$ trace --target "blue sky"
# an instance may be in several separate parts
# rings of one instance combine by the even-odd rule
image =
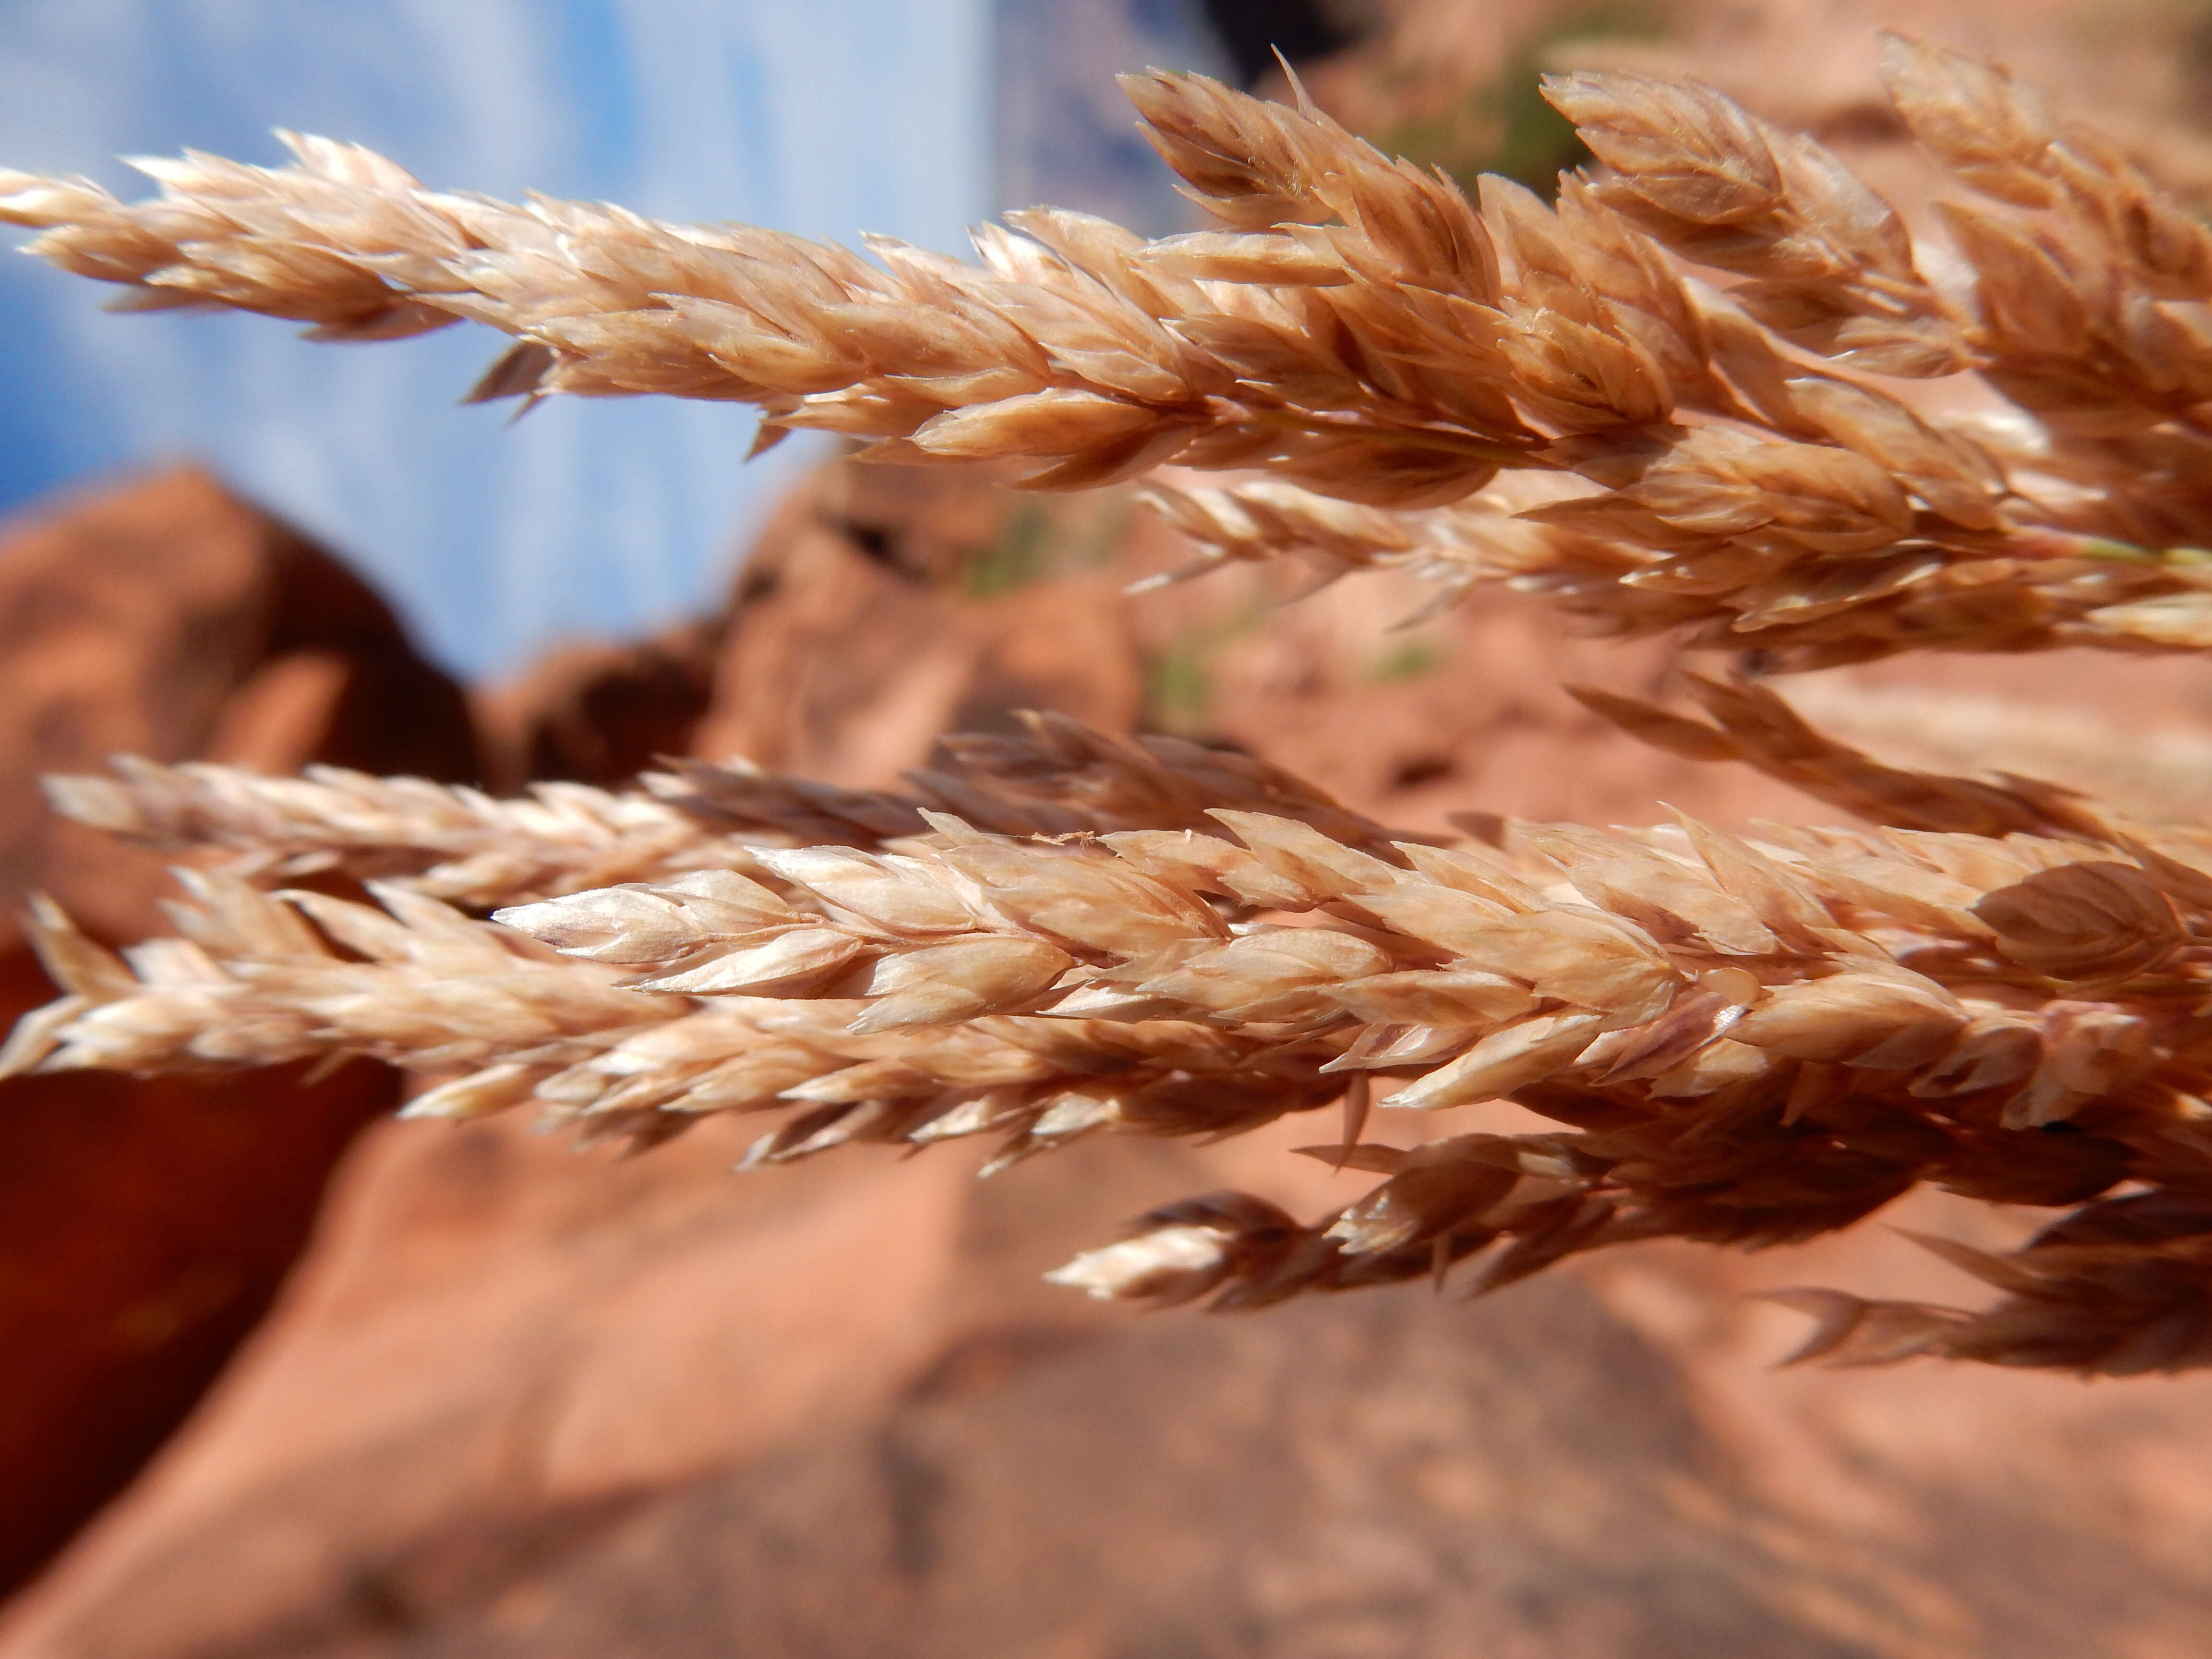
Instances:
[[[192,146],[257,161],[282,159],[270,128],[287,126],[367,142],[437,185],[611,199],[664,217],[738,219],[847,240],[867,228],[949,248],[989,206],[986,0],[0,0],[0,160],[21,167],[85,173],[136,196],[146,187],[112,157]],[[431,652],[458,668],[496,672],[563,635],[627,635],[698,608],[721,586],[732,547],[804,453],[741,468],[752,419],[743,409],[653,399],[551,403],[510,428],[505,409],[460,408],[456,400],[502,343],[489,331],[463,327],[396,345],[317,347],[258,317],[104,315],[102,289],[14,257],[0,261],[0,504],[12,505],[58,483],[166,458],[197,457],[353,557],[400,603]]]
[[[0,164],[88,175],[134,197],[151,188],[113,158],[193,147],[261,163],[283,160],[270,128],[288,127],[368,143],[438,187],[607,199],[667,219],[735,219],[848,241],[866,229],[964,251],[964,228],[998,208],[1048,197],[1163,229],[1182,211],[1112,90],[1112,72],[1155,61],[1204,67],[1206,46],[1187,0],[0,0]],[[504,343],[470,326],[377,346],[310,346],[283,324],[243,315],[106,315],[106,289],[12,256],[0,259],[0,509],[64,484],[173,459],[198,459],[352,559],[397,602],[432,655],[471,675],[507,672],[561,637],[633,635],[711,605],[747,530],[818,448],[801,440],[744,466],[753,418],[744,409],[659,399],[552,401],[510,427],[507,406],[463,408],[456,401]],[[994,82],[1015,78],[1050,95],[996,100]]]

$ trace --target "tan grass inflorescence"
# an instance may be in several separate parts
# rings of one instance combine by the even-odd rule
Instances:
[[[316,337],[374,340],[475,319],[516,337],[478,395],[667,393],[757,404],[768,441],[794,427],[840,432],[903,462],[1013,461],[1034,489],[1087,488],[1160,465],[1263,471],[1280,482],[1164,501],[1218,556],[1305,550],[1340,564],[1412,561],[1455,585],[1503,580],[1613,631],[1686,630],[1703,644],[1761,648],[1778,666],[1812,666],[1922,646],[2012,651],[2075,641],[2136,650],[2194,648],[2212,639],[2200,545],[2212,542],[2203,406],[2212,395],[2212,240],[2094,134],[2057,121],[2004,75],[1957,55],[1894,41],[1888,76],[1899,112],[1933,160],[1984,200],[1943,215],[1958,281],[1931,279],[1901,217],[1814,141],[1775,130],[1708,89],[1621,75],[1575,74],[1549,88],[1607,168],[1565,181],[1556,208],[1498,179],[1473,203],[1445,179],[1385,157],[1318,112],[1246,99],[1201,77],[1153,73],[1128,82],[1153,142],[1224,228],[1150,242],[1083,214],[1032,209],[977,235],[978,265],[875,241],[876,264],[842,248],[745,227],[665,225],[610,207],[436,192],[360,148],[295,137],[291,167],[260,169],[202,155],[142,162],[164,193],[131,206],[84,182],[0,174],[0,217],[43,230],[31,249],[70,270],[130,285],[132,307],[230,306],[310,323]],[[1972,421],[1926,416],[1876,380],[1972,379],[1987,407]]]
[[[138,762],[52,786],[63,811],[138,841],[197,851],[178,935],[111,955],[44,908],[36,931],[65,998],[18,1026],[0,1069],[187,1070],[368,1053],[436,1080],[410,1112],[465,1117],[530,1102],[587,1133],[652,1144],[716,1111],[781,1112],[752,1159],[776,1163],[844,1144],[991,1136],[994,1169],[1094,1132],[1209,1138],[1339,1105],[1310,1153],[1382,1178],[1365,1197],[1310,1224],[1234,1193],[1172,1204],[1055,1275],[1096,1295],[1234,1306],[1432,1274],[1487,1290],[1595,1247],[1665,1236],[1754,1247],[1853,1224],[1916,1185],[2067,1213],[2009,1256],[1938,1247],[2002,1293],[1980,1312],[1791,1292],[1817,1325],[1808,1352],[1864,1362],[1924,1353],[2118,1374],[2212,1364],[2212,834],[2133,823],[2053,785],[1900,770],[1821,735],[1751,679],[1688,676],[1703,716],[1590,690],[1584,702],[1645,742],[1778,775],[1872,826],[1732,834],[1689,818],[1642,831],[1515,823],[1456,844],[1389,831],[1265,763],[1166,738],[1130,744],[1049,718],[1018,737],[953,738],[907,793],[864,793],[690,763],[621,793],[543,784],[524,800],[324,769],[295,780]],[[1547,204],[1495,179],[1479,195],[1384,156],[1323,116],[1158,72],[1128,82],[1154,143],[1222,228],[1152,242],[1085,216],[1039,208],[977,235],[978,265],[879,242],[876,258],[746,227],[662,225],[612,208],[436,193],[368,151],[309,138],[276,171],[196,156],[147,165],[164,194],[132,207],[81,182],[0,178],[0,217],[40,228],[34,252],[131,289],[134,306],[226,305],[308,322],[321,338],[388,338],[471,319],[514,336],[481,395],[670,393],[757,404],[765,435],[823,428],[902,462],[1012,461],[1033,489],[1082,489],[1176,465],[1239,473],[1216,488],[1155,479],[1152,497],[1210,563],[1296,556],[1329,573],[1401,564],[1456,591],[1501,583],[1613,633],[1662,633],[1786,671],[1923,648],[2191,650],[2212,644],[2211,236],[2110,148],[1985,64],[1895,40],[1887,77],[1901,120],[1978,204],[1944,209],[1942,260],[1829,152],[1694,84],[1577,74],[1549,88],[1601,163]],[[1505,1099],[1559,1127],[1453,1134],[1408,1151],[1361,1138],[1371,1106],[1449,1112]],[[1971,382],[1971,421],[1915,405],[1912,381]]]

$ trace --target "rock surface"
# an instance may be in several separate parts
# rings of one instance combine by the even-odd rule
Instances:
[[[627,781],[665,756],[690,754],[713,696],[715,665],[728,625],[726,616],[673,628],[635,646],[579,642],[555,648],[514,680],[482,692],[473,701],[483,744],[486,784],[497,793],[511,793],[532,781],[563,780],[606,786]]]
[[[196,471],[179,470],[66,500],[0,532],[0,1023],[56,994],[15,933],[25,893],[51,891],[96,932],[122,941],[158,930],[165,861],[50,817],[36,785],[41,772],[95,769],[117,750],[170,760],[201,757],[281,771],[312,760],[455,779],[475,775],[475,750],[459,686],[416,653],[391,609],[337,560]],[[359,1126],[397,1101],[395,1077],[361,1064],[310,1085],[291,1073],[146,1084],[87,1073],[0,1082],[0,1587],[19,1581],[131,1475],[183,1417],[264,1312],[305,1237],[330,1168]]]
[[[385,1127],[352,1158],[314,1254],[274,1320],[186,1436],[20,1614],[0,1652],[131,1659],[190,1655],[952,1656],[957,1654],[1310,1656],[1945,1656],[2194,1655],[2211,1601],[2203,1381],[2109,1388],[1966,1370],[1773,1375],[1789,1319],[1730,1296],[1743,1277],[1689,1252],[1536,1282],[1472,1307],[1411,1288],[1223,1319],[1093,1310],[1036,1284],[1037,1271],[1161,1194],[1236,1182],[1316,1204],[1327,1177],[1284,1188],[1282,1143],[1199,1154],[1125,1144],[1081,1147],[977,1187],[957,1154],[731,1177],[738,1126],[714,1124],[637,1164],[609,1164],[494,1123],[448,1133]],[[1844,1273],[1911,1291],[1932,1276],[1895,1243],[1866,1242],[1757,1264],[1766,1284]]]
[[[900,770],[921,763],[941,732],[1006,729],[1018,708],[1055,708],[1109,731],[1127,731],[1139,720],[1145,691],[1136,624],[1117,593],[1127,567],[1096,568],[1118,550],[1126,503],[1006,497],[961,472],[842,464],[819,471],[794,491],[768,525],[738,580],[710,708],[696,740],[701,756],[742,755],[766,767],[856,787],[895,785]]]
[[[118,938],[137,937],[159,921],[150,902],[166,881],[159,856],[119,854],[107,838],[52,818],[34,784],[43,772],[99,768],[111,753],[131,752],[165,760],[207,757],[279,772],[310,761],[455,780],[476,775],[477,750],[460,687],[417,653],[390,606],[337,559],[195,469],[183,468],[58,501],[0,531],[0,897],[10,920],[26,890],[41,884],[94,927]]]

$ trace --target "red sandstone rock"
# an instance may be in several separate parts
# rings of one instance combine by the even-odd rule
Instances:
[[[713,696],[714,670],[726,627],[723,617],[674,628],[637,645],[575,644],[551,650],[515,679],[476,696],[477,720],[484,743],[487,785],[499,793],[512,793],[532,780],[568,780],[605,786],[625,782],[663,757],[690,754]]]
[[[474,776],[477,760],[459,687],[415,652],[395,614],[374,592],[328,553],[192,468],[55,501],[0,530],[0,896],[9,920],[27,888],[42,884],[100,932],[133,938],[159,924],[149,902],[165,884],[162,859],[117,848],[108,838],[52,818],[34,784],[44,772],[100,768],[108,755],[126,750],[166,760],[208,757],[282,771],[308,760],[448,779]]]
[[[1099,1310],[1036,1283],[1040,1270],[1160,1194],[1237,1182],[1317,1204],[1327,1174],[1281,1186],[1286,1134],[1206,1155],[1133,1143],[1086,1145],[976,1187],[957,1152],[731,1176],[744,1126],[720,1122],[634,1164],[572,1155],[511,1125],[379,1128],[350,1164],[318,1251],[267,1333],[194,1426],[0,1637],[4,1654],[143,1659],[210,1653],[946,1658],[975,1653],[1400,1656],[2027,1656],[2197,1653],[2209,1538],[2195,1420],[2212,1401],[2207,1379],[2106,1388],[1966,1369],[1771,1374],[1789,1318],[1725,1294],[1753,1268],[1766,1284],[1844,1272],[1910,1293],[1942,1274],[1887,1237],[1712,1273],[1717,1256],[1674,1251],[1537,1282],[1471,1307],[1413,1289],[1313,1302],[1237,1319]]]
[[[1046,506],[997,494],[962,472],[844,464],[823,470],[797,489],[763,532],[740,577],[710,711],[696,739],[702,756],[742,755],[765,766],[850,786],[885,786],[927,757],[932,739],[945,731],[1004,729],[1021,708],[1056,709],[1112,732],[1136,724],[1144,697],[1138,644],[1115,576],[1054,564],[1068,541],[1036,544],[1097,504]]]
[[[55,994],[13,933],[24,892],[44,888],[109,938],[134,939],[161,926],[153,901],[167,885],[163,859],[50,818],[36,785],[43,771],[95,769],[118,750],[166,759],[208,757],[282,771],[311,760],[456,779],[474,775],[474,752],[458,686],[414,652],[390,608],[331,556],[198,471],[185,470],[61,501],[0,532],[0,1023]],[[86,1073],[0,1083],[0,1588],[29,1572],[145,1461],[258,1319],[305,1237],[328,1171],[356,1127],[397,1101],[396,1078],[360,1064],[310,1085],[291,1073],[152,1084]]]

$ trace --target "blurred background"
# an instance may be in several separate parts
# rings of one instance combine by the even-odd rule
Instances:
[[[1089,1142],[981,1185],[959,1150],[731,1175],[756,1126],[716,1121],[641,1160],[577,1155],[518,1124],[391,1125],[400,1080],[365,1063],[197,1083],[60,1075],[0,1083],[0,1659],[369,1659],[369,1656],[1040,1656],[1042,1659],[1913,1659],[2198,1656],[2212,1624],[2212,1386],[2187,1379],[2099,1385],[1960,1369],[1773,1373],[1797,1326],[1747,1291],[1806,1282],[1952,1300],[1976,1290],[1885,1226],[1755,1259],[1660,1247],[1573,1267],[1477,1305],[1405,1289],[1221,1320],[1091,1309],[1037,1276],[1154,1203],[1233,1186],[1316,1214],[1358,1189],[1285,1152],[1315,1134],[1297,1124],[1209,1149]],[[981,477],[864,466],[801,441],[746,466],[750,414],[648,399],[552,402],[522,419],[457,403],[500,343],[466,327],[377,347],[311,347],[259,318],[103,315],[99,287],[9,259],[0,280],[0,1021],[53,994],[15,929],[23,895],[47,890],[112,941],[161,930],[161,862],[51,819],[35,779],[126,751],[289,770],[313,760],[514,789],[548,778],[616,787],[663,754],[730,755],[852,786],[892,786],[944,730],[1004,728],[1030,707],[1254,750],[1387,822],[1441,829],[1454,811],[1648,823],[1667,801],[1726,824],[1826,812],[1780,785],[1639,750],[1559,693],[1562,679],[1658,691],[1665,650],[1581,641],[1504,594],[1407,625],[1426,596],[1388,574],[1286,604],[1294,572],[1243,571],[1131,599],[1124,586],[1188,556],[1121,489],[1069,499],[1011,495]],[[2008,61],[2197,202],[2212,185],[2212,7],[2196,0],[0,0],[0,161],[140,190],[116,155],[192,147],[274,163],[277,126],[366,142],[437,186],[608,199],[669,219],[736,219],[846,241],[872,229],[951,252],[997,210],[1050,201],[1164,234],[1192,222],[1113,87],[1116,71],[1164,64],[1280,93],[1278,48],[1340,119],[1464,181],[1497,170],[1543,190],[1584,155],[1535,89],[1544,69],[1601,65],[1695,75],[1832,146],[1920,223],[1937,192],[1879,94],[1876,31],[1896,26]],[[1897,763],[2055,776],[2146,812],[2212,806],[2212,688],[2198,664],[2057,658],[1831,670],[1787,687],[1802,710]],[[1915,1196],[1884,1219],[1998,1244],[2033,1222]]]

